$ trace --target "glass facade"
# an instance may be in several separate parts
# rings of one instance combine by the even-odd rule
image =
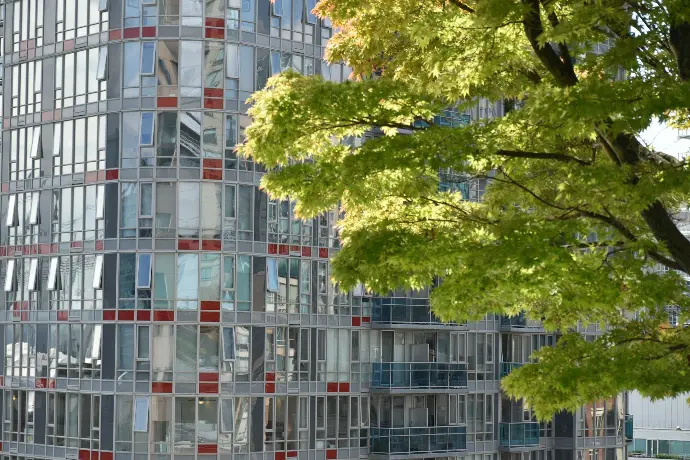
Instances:
[[[316,0],[2,0],[2,149],[0,155],[0,277],[3,287],[0,304],[0,414],[2,421],[0,460],[59,459],[149,459],[326,460],[377,457],[501,460],[622,459],[625,448],[623,429],[624,398],[596,402],[576,414],[560,414],[550,423],[537,423],[527,408],[500,393],[500,378],[529,360],[532,351],[555,343],[555,337],[520,317],[508,320],[493,316],[468,324],[444,324],[430,312],[427,291],[375,297],[360,289],[344,293],[329,282],[329,258],[339,249],[335,210],[307,222],[294,217],[294,202],[270,200],[257,186],[264,171],[252,161],[236,157],[235,148],[248,124],[246,99],[272,75],[289,68],[337,82],[348,78],[347,66],[323,62],[323,49],[332,32],[330,23],[311,14]],[[468,114],[439,114],[439,122],[450,127],[502,113],[502,106],[482,101]],[[473,184],[468,196],[479,198],[484,185]],[[457,186],[448,174],[443,187]]]

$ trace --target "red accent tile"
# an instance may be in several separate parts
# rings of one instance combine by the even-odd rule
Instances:
[[[91,451],[91,460],[99,460],[99,452],[97,451]]]
[[[63,50],[66,51],[70,51],[74,49],[74,45],[75,43],[73,39],[69,40],[65,40],[63,43]]]
[[[139,38],[140,36],[140,28],[138,27],[133,27],[129,28],[125,28],[123,31],[123,39]]]
[[[222,170],[216,169],[204,169],[203,172],[203,179],[206,180],[222,180]]]
[[[297,255],[301,254],[301,247],[297,245],[291,245],[289,248],[289,252],[292,254],[297,254]]]
[[[287,455],[288,458],[293,457],[297,457],[298,454],[297,451],[289,451],[288,450]]]
[[[223,98],[223,89],[221,88],[204,88],[204,97],[211,98]],[[206,162],[206,160],[203,161]]]
[[[265,393],[275,393],[275,383],[266,383],[265,386]]]
[[[35,388],[47,388],[47,379],[45,378],[39,378],[35,380]]]
[[[51,247],[50,249],[51,253],[58,253],[59,251],[59,245],[57,243],[53,243],[52,245],[51,243]]]
[[[104,249],[104,244],[103,240],[97,240],[95,243],[95,249],[101,251]]]
[[[212,373],[199,373],[199,381],[202,382],[218,382],[219,380],[219,375],[220,374],[211,372]]]
[[[200,305],[202,311],[220,311],[220,302],[218,301],[202,301],[201,300]]]
[[[216,454],[218,453],[218,449],[217,444],[199,444],[198,447],[198,453],[201,454]]]
[[[210,394],[215,393],[219,393],[219,387],[218,383],[199,383],[199,393]]]
[[[152,393],[172,393],[172,383],[168,382],[153,382],[152,385]]]
[[[7,253],[7,248],[3,246],[1,247],[0,248],[0,256],[5,257]],[[48,246],[50,246],[49,244]]]
[[[113,453],[111,452],[107,452],[101,451],[100,454],[100,460],[113,460]]]
[[[109,30],[109,40],[120,40],[122,35],[120,29]]]
[[[178,100],[177,102],[177,97],[173,96],[174,97],[158,97],[157,102],[157,106],[160,108],[176,108],[177,106]]]
[[[359,317],[352,317],[351,320],[352,320],[351,323],[352,326],[360,326],[361,324],[361,318]]]
[[[117,169],[108,169],[110,170],[106,170],[105,180],[117,180],[119,176],[119,170]]]
[[[145,27],[142,27],[142,36],[145,37],[156,37],[157,35],[157,31],[155,26],[149,26]]]
[[[207,251],[220,251],[222,248],[222,244],[221,240],[202,240],[202,250]]]
[[[150,321],[151,319],[151,311],[149,310],[137,310],[137,321]]]
[[[57,313],[57,317],[58,321],[68,321],[68,311],[58,311]]]
[[[92,172],[87,172],[85,175],[85,182],[89,183],[93,182],[97,182],[98,178],[98,172],[96,171],[90,171]]]
[[[134,310],[118,310],[118,321],[134,321],[135,315],[135,314]]]
[[[273,372],[266,372],[265,376],[265,380],[268,382],[274,382],[275,380],[275,373]]]
[[[181,239],[179,240],[178,241],[178,250],[198,250],[199,248],[199,240]]]
[[[288,255],[289,253],[289,246],[287,245],[279,245],[278,252],[281,255]]]
[[[51,111],[45,111],[47,112],[42,112],[42,116],[41,114],[42,120],[43,122],[52,121],[53,117],[53,112]]]
[[[114,321],[116,318],[116,310],[103,310],[103,320],[110,321]]]
[[[79,452],[78,456],[79,460],[90,460],[90,452],[91,451],[87,450],[80,449]]]
[[[268,253],[271,254],[277,254],[278,250],[278,245],[274,243],[269,243],[268,246]]]
[[[219,323],[220,321],[220,312],[201,312],[200,315],[200,322],[207,323]]]
[[[4,386],[4,376],[0,376],[0,386]]]
[[[285,460],[286,458],[286,452],[277,451],[274,456],[274,460]]]
[[[225,37],[225,31],[224,29],[212,28],[208,28],[208,26],[205,30],[205,38],[212,39],[224,39]]]
[[[225,20],[222,18],[217,18],[207,17],[205,20],[205,26],[207,27],[224,28],[225,26]]]
[[[311,247],[306,246],[302,246],[301,253],[302,256],[305,257],[311,257]]]
[[[73,241],[72,243],[71,241],[71,246],[69,247],[77,249],[81,249],[83,246],[82,242],[77,241]]]
[[[203,167],[206,168],[221,169],[222,167],[222,159],[219,159],[207,158],[203,160]]]
[[[204,108],[222,110],[223,108],[223,99],[215,98],[204,98]]]
[[[322,258],[328,258],[328,249],[326,248],[319,248],[319,257]]]
[[[370,317],[362,317],[362,322],[365,323],[370,323]]]
[[[343,383],[339,383],[339,392],[350,392],[350,383],[348,382],[341,382]]]
[[[175,312],[171,310],[156,310],[153,317],[154,321],[174,321]]]
[[[48,388],[51,389],[55,389],[56,387],[56,383],[55,379],[49,379],[48,382]]]
[[[337,450],[335,449],[327,449],[326,452],[326,459],[329,460],[333,460],[337,459]]]
[[[53,113],[53,119],[56,120],[60,120],[61,118],[61,113],[62,113],[61,109],[55,109]]]
[[[328,382],[327,385],[327,392],[337,392],[338,390],[338,383],[336,382]]]

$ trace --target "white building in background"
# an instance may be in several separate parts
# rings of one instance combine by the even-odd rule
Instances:
[[[669,454],[690,457],[690,407],[688,403],[689,394],[656,401],[652,401],[636,392],[631,392],[629,396],[629,405],[630,411],[634,418],[634,440],[628,451],[632,455],[639,453],[645,456],[652,456],[660,454]]]

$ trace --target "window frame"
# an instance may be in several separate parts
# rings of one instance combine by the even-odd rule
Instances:
[[[155,75],[156,69],[156,41],[142,41],[141,49],[140,62],[140,76],[150,76]],[[147,45],[151,46],[152,57],[151,62],[151,67],[150,71],[144,69],[144,60],[145,50],[147,49]]]
[[[108,75],[108,46],[104,45],[99,49],[97,69],[96,74],[96,78],[98,82],[103,81],[107,79]]]
[[[58,277],[59,269],[59,257],[55,256],[57,257],[52,257],[50,261],[49,272],[47,290],[50,291],[60,291],[59,280],[58,282],[59,276]]]
[[[38,286],[37,280],[38,276],[38,258],[31,258],[30,260],[29,279],[27,285],[28,291],[36,291]]]
[[[96,254],[94,265],[94,273],[92,283],[92,288],[98,290],[102,289],[103,283],[103,254]]]
[[[16,259],[9,259],[7,262],[5,277],[4,288],[4,292],[10,292],[14,291],[15,282],[16,274]]]
[[[153,255],[152,253],[137,253],[136,278],[136,289],[151,289],[152,283]],[[148,268],[148,283],[141,284],[140,274],[141,275],[142,260],[147,260]]]
[[[134,411],[133,424],[133,432],[148,432],[149,417],[150,403],[150,396],[136,396],[135,398],[133,410]],[[140,410],[143,410],[143,413],[140,413]],[[143,416],[143,422],[141,419]]]
[[[153,146],[155,139],[155,123],[156,115],[154,111],[141,111],[140,114],[139,144],[141,146]],[[150,137],[150,142],[145,142],[143,140],[145,124],[150,126],[150,133],[145,134]],[[143,120],[145,116],[151,116],[150,122]]]
[[[33,128],[32,144],[31,145],[30,157],[35,160],[42,158],[42,154],[41,131],[41,125]]]

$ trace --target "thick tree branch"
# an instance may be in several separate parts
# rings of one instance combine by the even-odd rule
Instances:
[[[535,53],[560,86],[566,87],[575,85],[578,81],[571,64],[563,62],[553,49],[548,43],[543,46],[539,43],[539,38],[544,31],[540,16],[540,9],[539,0],[522,0],[529,8],[525,13],[523,20],[524,31]]]
[[[564,42],[559,42],[558,45],[559,51],[563,62],[571,67],[572,67],[572,59],[567,44]],[[558,16],[556,15],[555,11],[550,11],[547,17],[550,23],[553,28],[557,27],[559,24]]]
[[[456,6],[462,10],[469,13],[473,13],[476,11],[475,10],[459,0],[449,0],[450,3]]]
[[[670,37],[671,47],[677,63],[680,77],[684,81],[690,81],[690,22],[684,21],[670,27]]]

